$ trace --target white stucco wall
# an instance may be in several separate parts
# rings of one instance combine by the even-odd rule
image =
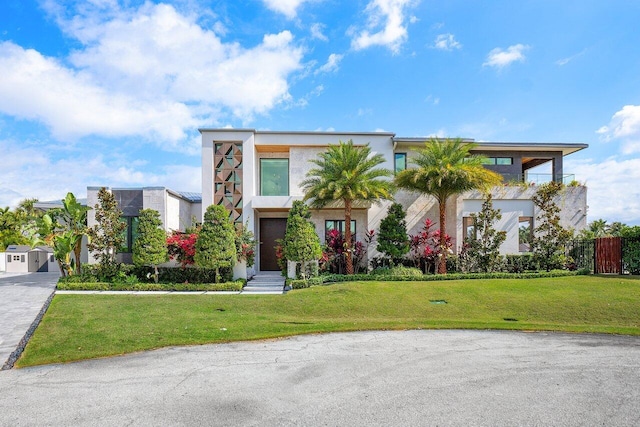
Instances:
[[[500,249],[501,254],[519,254],[519,217],[533,217],[533,228],[537,227],[537,217],[541,212],[534,204],[532,199],[539,187],[533,186],[529,187],[513,186],[497,186],[492,191],[494,209],[501,209],[502,218],[496,225],[496,230],[503,230],[507,232],[507,237]],[[583,186],[577,187],[565,187],[555,200],[561,210],[560,217],[561,224],[568,229],[573,229],[576,233],[587,227],[586,213],[587,209],[587,188]],[[483,194],[477,191],[472,191],[466,193],[458,198],[457,223],[456,235],[459,242],[463,241],[462,219],[480,211],[483,203]]]
[[[2,272],[6,271],[6,253],[4,252],[0,252],[0,272]]]

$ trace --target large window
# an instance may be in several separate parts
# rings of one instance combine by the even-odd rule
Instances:
[[[533,238],[533,217],[519,217],[519,252],[531,252],[531,245]]]
[[[289,159],[280,159],[264,158],[260,160],[260,194],[263,196],[289,196]]]
[[[407,154],[405,153],[395,153],[394,156],[394,172],[397,173],[406,169],[407,167]]]
[[[123,230],[122,234],[124,238],[123,246],[121,247],[120,252],[127,253],[132,253],[133,244],[138,236],[138,229],[139,217],[135,216],[131,216],[127,217],[121,217],[121,221],[123,221],[128,226]]]

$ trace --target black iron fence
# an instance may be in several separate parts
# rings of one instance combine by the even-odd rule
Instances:
[[[640,237],[609,237],[589,240],[576,240],[570,241],[566,248],[566,255],[572,259],[577,269],[588,269],[595,273],[607,273],[640,275]]]

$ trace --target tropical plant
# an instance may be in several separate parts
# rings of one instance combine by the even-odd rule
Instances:
[[[465,238],[464,257],[461,253],[461,260],[466,261],[466,269],[470,271],[491,272],[500,271],[502,258],[499,251],[500,246],[506,239],[506,231],[497,231],[494,227],[495,223],[501,219],[502,215],[499,209],[494,209],[493,206],[491,193],[487,193],[483,202],[481,211],[470,215],[473,221],[475,231],[472,235]]]
[[[538,207],[540,211],[537,217],[537,226],[534,231],[534,236],[532,244],[532,251],[534,255],[534,259],[540,266],[548,271],[557,268],[562,268],[566,260],[565,253],[565,247],[571,237],[571,232],[563,228],[560,222],[560,210],[555,201],[556,196],[558,196],[563,188],[562,183],[552,181],[544,184],[538,189],[532,199],[533,203]]]
[[[135,266],[152,266],[154,270],[153,278],[155,283],[158,283],[158,265],[168,261],[168,254],[166,238],[166,233],[162,227],[162,223],[159,212],[153,209],[144,209],[139,212],[138,235],[133,244],[132,251],[132,259]]]
[[[127,226],[121,219],[122,212],[118,207],[117,201],[112,193],[103,186],[99,191],[97,195],[99,202],[94,206],[96,225],[88,229],[87,233],[89,237],[88,249],[96,256],[100,264],[101,276],[106,277],[111,276],[117,272],[118,266],[116,259],[117,250],[122,247],[125,240],[123,233]]]
[[[427,218],[421,230],[416,235],[409,235],[411,257],[414,261],[415,266],[422,269],[425,273],[430,271],[437,272],[439,261],[442,257],[446,258],[452,247],[452,241],[449,235],[445,234],[444,239],[444,245],[442,245],[440,237],[440,230],[432,230],[434,223],[431,219]]]
[[[252,267],[255,262],[255,250],[257,242],[253,232],[248,229],[248,224],[242,224],[236,230],[236,248],[237,262],[246,261],[247,267]]]
[[[440,258],[438,264],[438,273],[446,275],[446,207],[448,198],[472,189],[486,190],[491,186],[499,184],[502,179],[500,175],[484,167],[483,162],[484,157],[469,153],[478,145],[471,143],[466,143],[459,139],[433,139],[425,143],[425,148],[418,151],[418,156],[410,159],[417,167],[404,170],[396,174],[395,181],[399,187],[411,191],[434,196],[439,204],[440,244]]]
[[[308,266],[310,262],[318,260],[322,255],[322,251],[319,238],[316,232],[313,224],[310,220],[311,214],[307,205],[301,201],[294,201],[292,207],[289,211],[283,245],[284,256],[289,261],[291,261],[302,264],[300,270],[303,280],[307,278]]]
[[[81,262],[82,240],[87,233],[87,214],[90,208],[79,203],[73,193],[69,192],[62,201],[63,207],[57,211],[60,219],[59,224],[71,235],[72,243],[72,250],[74,254],[74,270],[75,274],[81,274]]]
[[[196,264],[201,267],[216,269],[216,282],[221,282],[220,269],[226,267],[233,267],[237,261],[236,246],[230,242],[235,242],[236,236],[236,231],[232,221],[229,217],[229,213],[223,206],[217,205],[211,205],[206,210],[201,230],[196,243],[196,250],[194,258]]]
[[[357,201],[374,202],[378,203],[380,199],[391,199],[393,188],[392,182],[384,178],[392,176],[392,171],[377,167],[386,161],[381,154],[372,154],[371,149],[368,144],[361,146],[355,146],[352,140],[345,142],[340,141],[337,145],[330,145],[324,153],[319,154],[319,159],[310,160],[318,167],[310,170],[301,185],[305,192],[304,200],[310,202],[312,208],[322,208],[334,202],[340,202],[344,205],[345,228],[345,258],[347,274],[353,274],[354,270],[353,261],[352,235],[350,226],[351,222],[353,203]]]
[[[389,258],[392,265],[410,251],[410,248],[406,224],[406,214],[401,204],[397,203],[393,203],[389,208],[387,215],[380,223],[378,244],[376,249],[384,254]]]
[[[7,246],[15,244],[18,245],[29,244],[29,239],[21,233],[23,222],[21,216],[17,212],[13,211],[8,207],[0,208],[0,250],[4,250]]]

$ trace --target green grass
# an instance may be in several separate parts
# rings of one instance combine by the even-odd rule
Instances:
[[[293,291],[283,295],[57,295],[18,363],[19,367],[100,357],[175,345],[186,345],[260,339],[310,333],[363,330],[446,328],[532,330],[610,333],[640,335],[640,279],[624,277],[574,276],[557,278],[461,280],[438,282],[352,282]],[[448,304],[432,304],[429,300],[446,300]]]

